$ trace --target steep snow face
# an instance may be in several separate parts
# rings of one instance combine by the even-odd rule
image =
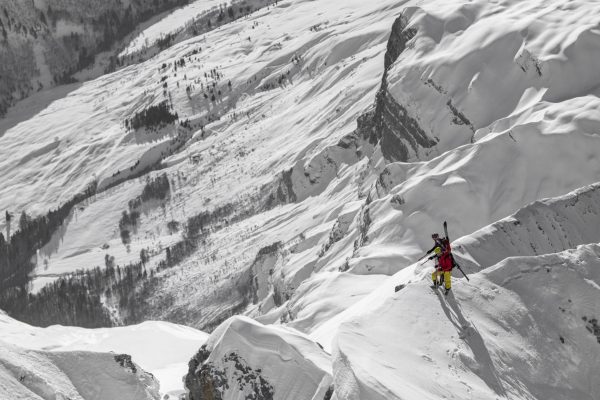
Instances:
[[[476,271],[487,268],[506,258],[516,256],[532,256],[556,252],[574,248],[579,245],[600,242],[600,232],[598,228],[600,221],[600,185],[594,184],[555,198],[541,200],[528,205],[512,215],[455,241],[453,245],[453,251],[462,268],[466,271]]]
[[[152,374],[160,385],[160,394],[178,395],[183,392],[182,378],[187,370],[187,363],[189,359],[206,340],[208,335],[195,329],[164,322],[146,322],[134,326],[102,329],[86,329],[74,327],[53,326],[46,328],[37,328],[17,321],[0,312],[0,334],[5,345],[11,344],[19,347],[21,352],[35,353],[28,350],[39,351],[52,359],[52,353],[64,354],[58,359],[64,359],[73,353],[75,358],[76,352],[89,351],[100,352],[95,358],[105,359],[104,353],[127,354],[131,356],[133,362]],[[74,369],[80,368],[78,363],[73,364]],[[0,355],[0,365],[4,358]]]
[[[596,9],[588,3],[538,2],[524,8],[517,1],[454,3],[432,1],[406,7],[394,27],[385,62],[391,63],[378,97],[374,125],[382,128],[381,149],[384,159],[403,151],[393,147],[401,143],[410,161],[385,166],[361,211],[341,237],[334,226],[325,251],[314,262],[315,270],[346,271],[336,276],[313,275],[298,288],[287,305],[286,315],[299,320],[289,323],[310,333],[331,316],[352,304],[346,297],[356,295],[358,300],[369,284],[361,275],[389,275],[411,264],[431,246],[430,233],[441,231],[441,221],[448,220],[452,238],[463,236],[507,216],[532,202],[545,197],[558,196],[598,180],[600,165],[598,159],[600,122],[599,101],[594,89],[599,83],[594,59],[586,56],[588,50],[599,43],[588,40],[594,33]],[[420,135],[420,130],[440,142],[430,150],[406,138]],[[578,21],[582,35],[573,35],[560,19],[566,7],[572,11],[564,21]],[[565,250],[568,241],[543,247],[545,252]],[[399,140],[386,140],[385,134],[409,132]],[[498,250],[493,260],[520,253]],[[572,244],[588,243],[587,238],[580,242],[575,234]],[[347,285],[351,277],[364,284]],[[532,62],[539,58],[540,74]],[[536,54],[526,60],[516,55]],[[509,24],[518,14],[519,24]],[[582,70],[582,77],[569,71]],[[319,284],[327,279],[327,290]],[[551,41],[555,47],[542,45]],[[350,291],[334,289],[352,287]],[[549,23],[536,23],[538,18]],[[565,85],[571,79],[574,86]]]
[[[95,353],[82,351],[72,352],[49,352],[28,350],[0,341],[0,383],[3,398],[18,399],[46,400],[63,399],[84,400],[118,398],[137,400],[159,400],[158,384],[152,375],[143,371],[126,356],[104,353]]]
[[[489,135],[478,141],[447,152],[428,162],[409,165],[405,164],[387,168],[382,175],[375,194],[381,196],[370,205],[372,224],[368,234],[373,239],[360,253],[365,256],[375,255],[378,247],[393,242],[403,244],[398,250],[411,260],[424,249],[429,247],[429,234],[440,230],[440,221],[448,220],[454,237],[462,236],[509,215],[525,205],[538,199],[560,195],[597,181],[600,171],[600,163],[596,156],[600,148],[600,137],[596,134],[600,125],[600,113],[592,113],[592,108],[600,106],[598,98],[589,96],[547,106],[541,115],[519,122],[498,133]],[[575,110],[590,116],[584,125]],[[552,119],[537,119],[543,115]]]
[[[573,108],[566,101],[587,96],[597,96],[600,73],[592,66],[600,62],[597,21],[600,11],[593,3],[582,1],[568,2],[561,0],[534,0],[524,4],[515,0],[459,2],[432,1],[408,4],[402,15],[407,27],[415,32],[409,45],[399,56],[388,73],[388,89],[394,100],[405,109],[408,115],[418,120],[420,128],[439,143],[432,151],[424,152],[405,142],[413,157],[436,156],[447,150],[480,138],[492,131],[500,131],[508,128],[505,119],[545,107],[548,103],[558,105],[564,110]]]
[[[457,398],[495,399],[502,396],[511,399],[595,399],[600,388],[595,376],[599,363],[600,340],[596,326],[600,304],[600,245],[588,245],[561,253],[534,257],[510,258],[472,277],[470,282],[461,280],[453,286],[453,293],[447,296],[431,290],[426,282],[410,284],[367,314],[352,318],[342,325],[335,341],[334,381],[337,399],[360,399],[364,400],[414,398],[435,399],[451,395]]]
[[[245,398],[266,399],[322,399],[331,394],[331,363],[329,355],[309,339],[298,332],[287,328],[262,325],[246,317],[233,317],[225,322],[214,331],[207,343],[190,362],[190,371],[185,378],[190,400],[199,400],[213,398],[220,398],[224,400]]]
[[[597,155],[600,150],[600,138],[597,134],[600,123],[600,114],[591,109],[600,106],[598,98],[589,96],[548,106],[542,113],[520,122],[497,134],[491,134],[474,143],[461,146],[427,162],[390,164],[384,169],[370,195],[371,202],[367,202],[344,237],[336,242],[325,254],[323,270],[343,270],[355,276],[368,275],[390,275],[410,265],[431,246],[430,233],[441,231],[441,221],[448,220],[451,238],[459,238],[511,214],[530,203],[543,197],[557,196],[597,181],[600,173],[600,164]],[[327,319],[322,316],[335,314],[351,304],[343,299],[350,293],[359,295],[364,287],[356,283],[351,293],[324,289],[318,283],[325,277],[315,275],[306,280],[289,302],[292,315],[311,319],[311,326],[298,320],[298,327],[310,332]],[[581,234],[559,233],[568,236],[563,242],[555,240],[548,244],[540,244],[539,252],[560,251],[581,244],[598,241],[593,211],[598,206],[592,193],[589,201],[583,201],[575,208],[570,232],[588,226]],[[477,261],[488,266],[508,256],[521,254],[523,243],[542,243],[545,238],[532,238],[511,249],[500,249],[492,240],[479,255],[473,254]],[[328,283],[329,288],[348,287],[342,280],[348,280],[348,274],[341,274],[337,282]],[[537,224],[543,224],[537,217],[527,225],[533,229]],[[589,224],[577,222],[586,217],[589,208]],[[323,303],[323,295],[333,296]],[[587,115],[585,123],[580,119],[580,115]],[[540,254],[527,249],[525,254]],[[561,216],[550,213],[549,219]],[[521,236],[530,234],[521,230]]]

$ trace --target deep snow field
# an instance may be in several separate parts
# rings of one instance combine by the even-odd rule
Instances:
[[[234,211],[211,222],[197,251],[172,268],[158,272],[159,283],[147,300],[153,306],[144,319],[174,322],[146,322],[136,326],[88,330],[66,327],[33,328],[0,315],[1,341],[45,354],[83,350],[124,352],[161,382],[161,393],[180,394],[187,363],[206,340],[206,352],[186,382],[194,400],[209,387],[226,399],[257,398],[294,399],[599,399],[600,311],[600,178],[600,3],[581,0],[423,0],[327,0],[285,0],[164,50],[151,59],[85,83],[0,135],[0,210],[38,215],[63,204],[96,180],[99,193],[77,206],[51,241],[38,251],[31,291],[74,270],[103,266],[107,253],[120,265],[138,261],[141,249],[151,249],[150,269],[166,257],[166,248],[184,239],[185,229],[173,233],[166,224],[176,220],[183,228],[190,217],[228,206]],[[442,221],[448,221],[455,256],[471,280],[454,269],[453,290],[447,297],[429,288],[433,263],[415,263],[431,245],[430,234],[441,230]],[[147,178],[166,173],[171,180],[168,200],[145,207],[129,247],[120,242],[119,220],[129,201],[142,194]],[[202,0],[174,12],[146,30],[125,50],[134,52],[215,5]],[[126,129],[125,119],[167,99],[182,122],[151,131]],[[22,354],[6,344],[2,354]],[[168,354],[157,349],[172,342]],[[259,391],[266,397],[246,397]]]

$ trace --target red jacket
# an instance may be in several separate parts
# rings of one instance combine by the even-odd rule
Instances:
[[[451,271],[453,267],[453,263],[452,258],[450,251],[446,251],[442,253],[442,254],[439,258],[439,265],[442,271]]]
[[[440,255],[439,262],[440,268],[444,271],[451,271],[453,267],[453,261],[451,253],[451,249],[449,241],[446,239],[444,239],[444,245],[442,254]]]

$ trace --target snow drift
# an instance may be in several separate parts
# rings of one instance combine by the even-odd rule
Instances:
[[[225,322],[214,331],[207,343],[190,362],[190,370],[185,378],[190,400],[217,398],[225,400],[246,398],[259,399],[322,399],[331,394],[331,362],[329,356],[315,343],[298,332],[283,327],[265,326],[245,317],[233,317]]]

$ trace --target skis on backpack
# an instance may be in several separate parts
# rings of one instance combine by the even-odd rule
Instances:
[[[460,266],[455,260],[452,254],[451,254],[453,265],[457,267],[467,280],[467,281],[471,281],[470,280],[466,273],[464,273],[464,272]],[[444,231],[446,239],[449,243],[450,242],[447,226],[447,221],[444,221],[443,226]]]

